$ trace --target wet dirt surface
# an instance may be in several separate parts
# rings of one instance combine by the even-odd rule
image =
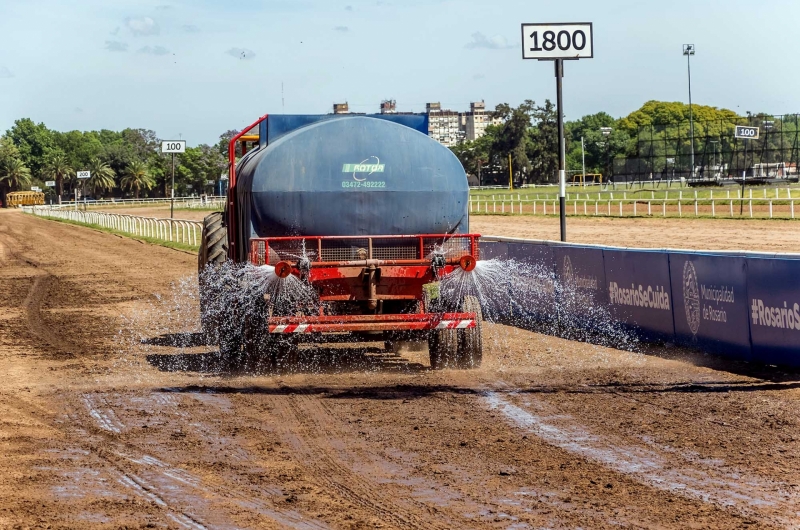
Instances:
[[[797,234],[800,227],[800,221],[782,220],[703,219],[684,218],[680,219],[638,218],[606,218],[568,217],[567,224],[568,240],[572,242],[646,248],[666,248],[724,250],[741,250],[800,253],[800,238]],[[471,231],[485,235],[538,239],[560,240],[559,218],[551,216],[546,217],[529,215],[515,216],[474,215],[470,219]],[[114,208],[107,211],[154,217],[169,217],[169,206]],[[175,211],[175,218],[191,220],[202,220],[209,211],[184,209]]]
[[[730,362],[673,348],[653,347],[636,354],[495,325],[485,327],[485,365],[477,371],[429,371],[424,350],[395,355],[339,348],[306,350],[304,373],[253,373],[221,363],[213,348],[200,345],[191,335],[195,314],[178,314],[168,300],[176,282],[191,276],[197,263],[194,255],[2,210],[0,220],[0,528],[420,528],[786,528],[800,525],[800,437],[798,433],[800,374]],[[147,346],[126,339],[129,335],[149,339]],[[184,347],[162,346],[178,336]]]

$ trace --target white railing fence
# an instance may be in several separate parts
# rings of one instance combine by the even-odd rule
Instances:
[[[170,198],[141,198],[139,199],[104,199],[85,201],[79,199],[76,206],[75,201],[64,201],[60,204],[55,204],[47,205],[53,208],[62,208],[83,209],[84,207],[93,208],[99,207],[118,206],[155,205],[163,205],[172,203]],[[225,206],[226,196],[205,196],[203,197],[176,197],[173,204],[177,208],[217,208],[221,209]]]
[[[642,199],[605,197],[601,199],[593,198],[570,198],[566,203],[566,215],[618,217],[628,216],[727,217],[761,217],[795,219],[795,201],[800,199],[759,199],[755,198],[735,199]],[[469,212],[477,214],[518,214],[555,215],[559,214],[559,199],[518,199],[498,200],[475,198],[469,201]]]
[[[202,233],[203,222],[189,220],[162,218],[154,218],[104,212],[85,211],[60,208],[51,208],[47,206],[37,206],[33,207],[23,207],[24,212],[39,216],[61,219],[87,224],[97,225],[123,233],[166,241],[181,243],[193,246],[199,246]]]

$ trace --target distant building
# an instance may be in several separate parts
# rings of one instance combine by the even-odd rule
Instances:
[[[462,118],[459,112],[446,109],[442,109],[440,102],[426,103],[426,112],[429,122],[428,128],[429,132],[429,136],[447,147],[455,146],[464,139],[464,131],[462,127]]]
[[[380,107],[380,114],[397,114],[396,105],[396,100],[382,100]]]
[[[481,137],[485,134],[485,130],[487,126],[493,123],[491,113],[487,113],[485,109],[485,103],[482,101],[470,103],[470,112],[465,113],[465,123],[464,127],[466,140],[473,141]]]
[[[349,112],[349,106],[347,102],[343,103],[334,103],[333,106],[333,113],[336,114],[348,114]]]

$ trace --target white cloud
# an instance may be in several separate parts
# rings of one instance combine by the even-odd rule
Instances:
[[[157,22],[152,17],[139,17],[137,18],[129,17],[125,19],[125,26],[136,36],[158,35],[160,32],[160,28]]]
[[[334,27],[334,30],[340,32],[348,32],[349,30],[350,29],[346,26],[338,26]]]
[[[227,54],[234,57],[244,60],[248,60],[253,59],[256,55],[254,51],[248,49],[242,48],[238,48],[234,47],[225,52]]]
[[[187,24],[186,24],[182,26],[183,31],[187,32],[188,33],[196,33],[200,31],[199,27],[195,25]]]
[[[0,79],[7,78],[12,78],[15,76],[14,75],[8,68],[4,66],[0,66]]]
[[[506,49],[514,47],[508,44],[506,39],[499,35],[488,37],[479,31],[472,34],[472,41],[466,44],[465,47],[471,49],[483,48],[486,49]]]
[[[161,56],[169,54],[169,50],[162,46],[156,46],[152,47],[150,46],[146,46],[138,50],[138,53],[148,54],[152,55]]]
[[[105,41],[105,49],[109,51],[116,52],[126,52],[128,49],[128,44],[123,42],[117,41]]]

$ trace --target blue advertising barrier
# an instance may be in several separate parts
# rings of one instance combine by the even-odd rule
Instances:
[[[778,364],[800,366],[800,256],[796,259],[783,259],[747,257],[747,310],[750,323],[750,334],[753,359],[769,364]]]
[[[670,252],[669,257],[673,304],[673,311],[676,341],[688,346],[742,360],[750,360],[751,352],[747,305],[747,272],[746,261],[743,256],[722,255],[688,252]]]
[[[606,281],[612,318],[631,327],[636,328],[643,339],[671,339],[674,335],[672,311],[672,295],[668,256],[665,252],[647,251],[615,250],[604,248],[603,252]]]
[[[508,242],[508,259],[533,266],[531,273],[531,278],[526,278],[530,283],[526,291],[531,298],[527,307],[522,307],[512,304],[515,317],[521,315],[527,318],[533,318],[540,321],[555,321],[558,317],[554,309],[556,301],[554,277],[555,269],[555,260],[552,247],[548,244],[532,243],[524,243]],[[512,296],[512,302],[519,303],[518,296]]]
[[[480,250],[480,260],[503,259],[508,259],[508,243],[501,241],[490,241],[484,242],[482,240],[479,246]]]
[[[764,254],[745,252],[630,249],[545,241],[487,238],[494,245],[489,252],[500,259],[504,249],[507,258],[537,266],[542,272],[550,271],[576,294],[608,307],[612,320],[632,328],[645,340],[667,340],[734,359],[796,367],[800,367],[800,254]],[[543,320],[550,320],[555,302],[555,289],[544,285],[542,296],[532,297],[522,309],[526,315]]]

